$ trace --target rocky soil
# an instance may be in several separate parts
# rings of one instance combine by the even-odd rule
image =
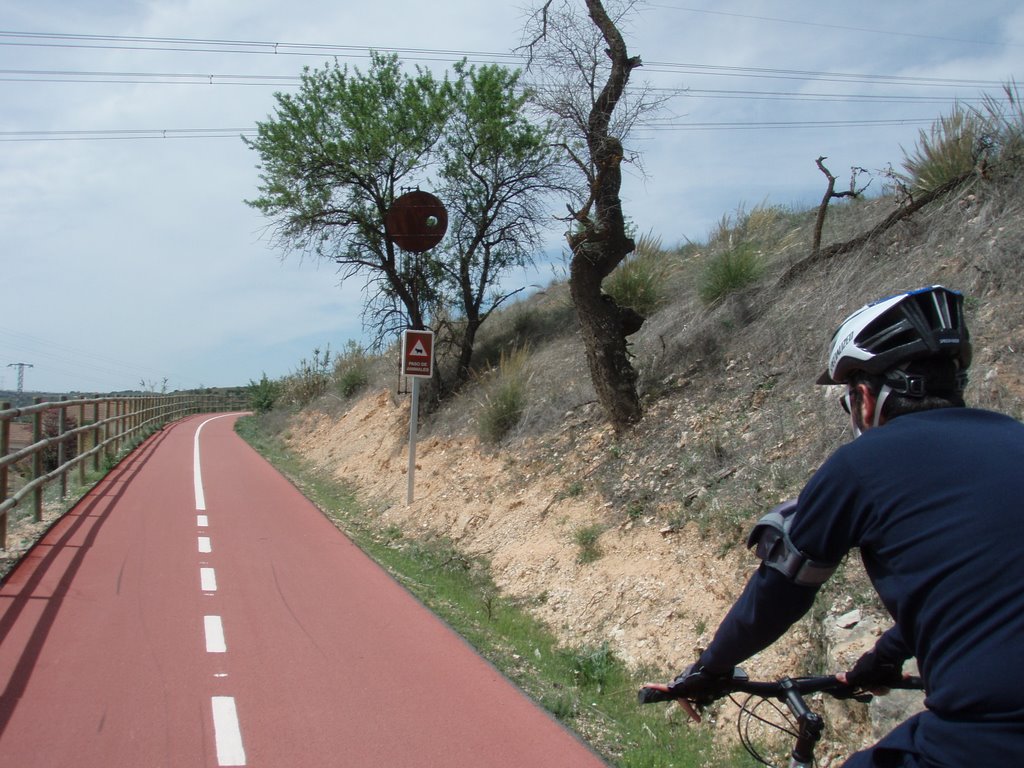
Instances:
[[[589,466],[580,456],[604,456],[615,438],[607,428],[569,418],[563,426],[577,446],[603,446],[603,451],[576,451],[570,457],[558,451],[565,434],[517,445],[514,452],[482,447],[475,437],[428,437],[417,445],[414,502],[407,505],[408,404],[383,390],[360,399],[343,415],[307,410],[291,424],[288,446],[328,473],[355,485],[364,504],[382,511],[381,527],[398,526],[406,535],[447,536],[467,554],[485,556],[491,564],[493,579],[504,593],[528,603],[568,647],[596,646],[606,642],[633,668],[660,672],[667,679],[697,656],[757,563],[749,552],[703,533],[697,520],[669,526],[658,515],[629,516],[610,526],[613,504],[592,490],[593,482],[567,493],[564,475],[587,477],[600,470],[598,461]],[[851,598],[836,597],[828,607],[825,626],[832,669],[846,669],[886,626],[870,608],[855,609]],[[749,661],[745,667],[763,676],[808,673],[807,664],[819,655],[821,627],[808,617],[787,638]],[[849,709],[836,716],[850,726],[830,741],[825,752],[836,757],[873,739],[866,712]],[[602,526],[597,560],[582,564],[575,532],[592,525]],[[733,739],[735,707],[725,706],[716,722],[723,739]],[[680,480],[656,468],[653,473],[667,483]]]

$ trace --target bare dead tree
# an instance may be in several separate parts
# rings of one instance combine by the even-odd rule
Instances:
[[[782,287],[790,283],[816,264],[853,251],[861,247],[884,232],[928,205],[944,197],[976,177],[977,173],[972,169],[950,179],[945,183],[915,198],[908,199],[884,219],[869,230],[845,242],[832,244],[825,248],[812,251],[808,256],[792,264],[778,280],[777,287]]]
[[[615,3],[612,15],[600,0],[583,0],[588,15],[582,16],[579,3],[572,0],[547,0],[531,17],[524,44],[535,89],[535,102],[559,126],[561,146],[578,183],[567,183],[571,199],[566,220],[571,225],[566,237],[571,252],[570,291],[581,327],[590,372],[600,404],[617,431],[638,422],[643,414],[637,390],[637,375],[630,361],[626,338],[640,329],[644,318],[632,310],[621,307],[600,289],[602,282],[636,246],[629,235],[620,197],[623,163],[638,161],[628,156],[623,144],[632,126],[662,103],[642,87],[634,94],[626,92],[631,73],[642,64],[639,56],[630,56],[618,26],[633,7],[633,2]]]
[[[856,189],[856,180],[859,173],[864,172],[862,168],[855,167],[851,169],[850,187],[847,191],[835,192],[836,177],[824,166],[825,156],[819,156],[816,160],[816,165],[826,177],[828,181],[827,189],[818,208],[813,237],[812,252],[817,254],[820,250],[823,227],[829,202],[833,199],[839,199],[847,197],[857,198],[870,186],[870,182],[860,189]]]

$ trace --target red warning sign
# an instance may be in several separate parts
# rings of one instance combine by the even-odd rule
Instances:
[[[404,330],[402,340],[402,374],[406,376],[430,378],[433,372],[433,332],[428,330]]]

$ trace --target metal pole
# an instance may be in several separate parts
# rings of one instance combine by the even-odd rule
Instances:
[[[417,432],[418,412],[418,406],[420,382],[419,377],[413,377],[410,413],[409,447],[407,503],[409,505],[413,504],[414,494],[415,462]]]

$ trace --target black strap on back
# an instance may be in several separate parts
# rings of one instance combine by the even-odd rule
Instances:
[[[759,520],[748,536],[747,547],[756,547],[755,553],[766,565],[782,573],[787,579],[800,586],[817,587],[826,582],[840,564],[813,560],[797,548],[790,538],[789,533],[797,503],[795,499],[776,506]]]

